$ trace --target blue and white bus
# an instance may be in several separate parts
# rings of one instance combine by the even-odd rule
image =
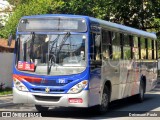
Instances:
[[[103,112],[107,111],[108,105],[111,101],[125,98],[131,96],[136,96],[138,102],[142,102],[144,98],[144,93],[154,88],[156,84],[157,76],[157,43],[155,34],[136,29],[122,25],[94,18],[86,16],[57,14],[45,15],[25,16],[21,18],[17,28],[16,37],[16,42],[14,56],[13,79],[13,99],[14,103],[29,103],[34,104],[37,110],[48,110],[48,108],[53,106],[74,107],[88,107],[95,106],[98,111]]]

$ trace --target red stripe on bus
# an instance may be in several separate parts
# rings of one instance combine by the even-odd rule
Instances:
[[[18,75],[14,74],[13,77],[21,81],[24,79],[25,80],[29,82],[36,82],[40,83],[42,79],[43,78],[38,78],[26,76]]]

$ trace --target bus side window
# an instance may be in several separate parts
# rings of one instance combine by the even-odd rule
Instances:
[[[124,59],[128,60],[131,59],[131,41],[132,39],[129,35],[125,34],[124,33],[123,47],[124,55]]]
[[[145,38],[141,37],[140,41],[141,49],[141,59],[146,59],[147,55],[146,57],[146,44],[145,46],[146,41],[145,43]]]
[[[95,60],[101,60],[101,35],[97,34],[95,37],[95,53],[96,51],[95,56]]]
[[[110,39],[109,32],[105,30],[103,30],[102,33],[102,56],[103,60],[108,60],[110,58],[110,54],[109,47],[111,45],[110,41],[112,41]]]
[[[95,34],[92,33],[90,34],[91,36],[90,49],[90,59],[92,60],[96,59],[94,57],[95,52],[94,49],[94,40]]]
[[[120,39],[120,34],[118,33],[112,32],[111,36],[112,42],[112,57],[113,55],[112,59],[115,60],[121,59],[121,52]]]
[[[158,53],[157,48],[157,41],[153,40],[154,52],[154,59],[158,59],[158,54],[157,51]]]
[[[91,42],[90,52],[92,52],[90,54],[91,60],[101,60],[101,35],[100,34],[92,33],[91,36],[92,37]]]
[[[148,49],[148,59],[152,59],[152,50],[153,52],[152,40],[150,39],[148,39],[148,47],[147,45]]]
[[[133,46],[132,50],[133,54],[133,58],[137,60],[139,59],[139,49],[138,42],[138,38],[139,37],[135,36],[133,38]]]

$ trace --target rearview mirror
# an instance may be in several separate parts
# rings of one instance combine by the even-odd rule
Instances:
[[[11,46],[12,41],[13,37],[12,39],[12,34],[10,34],[10,36],[8,38],[8,46]]]

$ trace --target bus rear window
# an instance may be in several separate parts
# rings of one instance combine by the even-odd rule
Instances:
[[[38,32],[45,31],[65,31],[82,32],[86,32],[87,30],[86,21],[84,19],[70,18],[71,19],[64,18],[66,19],[58,18],[33,18],[31,19],[22,19],[19,24],[18,30],[19,32],[38,31]]]

